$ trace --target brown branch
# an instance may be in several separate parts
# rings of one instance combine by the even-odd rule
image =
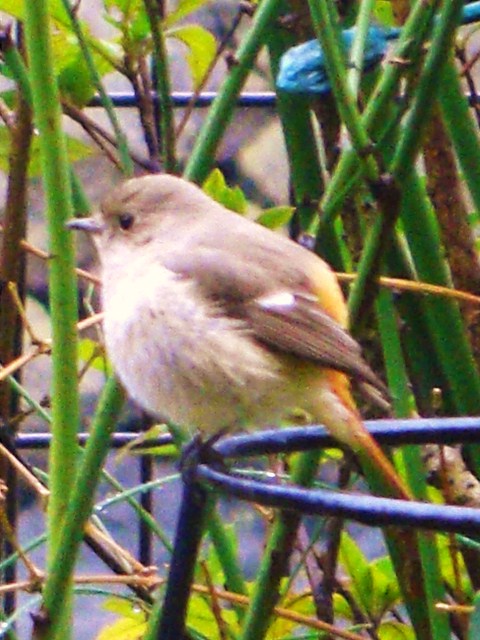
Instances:
[[[241,22],[243,16],[247,14],[251,15],[251,12],[245,4],[240,3],[237,13],[230,28],[218,45],[214,56],[209,65],[201,81],[194,91],[185,109],[181,120],[177,128],[176,133],[177,138],[181,135],[195,107],[196,101],[210,78],[213,71],[218,61],[225,51],[226,48],[233,37]]]
[[[63,100],[62,103],[63,112],[69,117],[76,122],[91,136],[98,135],[116,149],[118,149],[118,146],[115,137],[91,118],[83,111],[67,101]],[[148,171],[151,169],[151,164],[146,160],[133,151],[129,149],[129,155],[136,164]],[[110,157],[115,164],[118,164],[118,160],[110,156]],[[93,138],[97,141],[98,141],[98,138]],[[105,150],[104,146],[101,150]]]

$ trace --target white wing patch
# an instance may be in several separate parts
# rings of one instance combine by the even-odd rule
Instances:
[[[296,305],[296,299],[293,293],[286,291],[282,291],[277,293],[261,297],[257,300],[257,304],[264,309],[269,310],[287,311],[294,308]]]

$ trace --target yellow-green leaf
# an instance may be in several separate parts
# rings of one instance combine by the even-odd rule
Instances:
[[[204,77],[216,52],[216,41],[212,34],[204,28],[198,25],[184,25],[186,26],[177,27],[170,29],[166,32],[167,37],[173,37],[180,41],[188,47],[189,51],[187,55],[187,59],[194,86],[197,87]]]
[[[4,12],[20,20],[24,20],[24,6],[25,0],[0,0],[0,11]],[[50,0],[48,9],[51,17],[62,22],[67,22],[69,19],[61,0]]]
[[[232,188],[228,186],[222,173],[219,169],[214,169],[209,175],[202,186],[203,190],[215,200],[229,209],[241,214],[245,213],[247,205],[247,201],[241,189],[237,186]]]
[[[396,23],[392,7],[392,3],[388,0],[376,0],[374,8],[374,15],[377,20],[383,25],[388,26],[395,26]]]
[[[265,210],[257,217],[256,221],[263,226],[272,229],[278,229],[287,225],[290,221],[294,211],[294,207],[288,206],[279,206],[277,207],[273,207]]]
[[[97,640],[141,640],[145,634],[146,628],[146,622],[129,618],[122,618],[103,628],[97,636]]]
[[[417,637],[412,628],[412,627],[400,622],[394,621],[390,621],[381,624],[377,631],[377,633],[379,640],[413,640]]]
[[[92,153],[92,149],[88,146],[76,139],[66,136],[68,158],[71,163],[89,157]],[[7,173],[9,168],[9,159],[10,137],[8,129],[4,126],[0,126],[0,170]],[[32,143],[31,155],[29,167],[29,173],[30,177],[36,177],[41,175],[42,171],[38,138],[34,137]]]
[[[107,374],[112,374],[112,368],[104,353],[96,342],[88,338],[84,338],[78,342],[78,355],[80,360],[86,363],[89,363],[89,367]]]
[[[126,599],[112,597],[107,599],[103,604],[103,608],[120,616],[117,621],[104,627],[95,640],[140,640],[144,635],[146,628],[146,613]]]
[[[117,463],[121,461],[126,455],[148,455],[169,458],[178,458],[178,448],[174,445],[143,447],[140,449],[135,448],[150,440],[157,438],[169,433],[168,428],[165,424],[154,424],[151,428],[144,432],[139,433],[137,437],[121,448],[116,457]]]
[[[201,8],[204,5],[211,0],[179,0],[176,8],[166,17],[164,21],[164,25],[168,27],[176,23],[187,16]]]

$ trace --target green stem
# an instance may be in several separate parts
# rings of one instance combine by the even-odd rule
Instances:
[[[361,0],[356,23],[356,32],[354,40],[351,47],[349,64],[351,68],[348,73],[347,79],[349,90],[352,96],[357,96],[359,90],[362,72],[366,44],[371,21],[371,17],[375,4],[375,0]]]
[[[158,5],[154,0],[143,0],[149,20],[154,46],[154,62],[156,85],[156,91],[158,96],[160,112],[160,127],[161,133],[162,155],[166,173],[177,173],[177,164],[175,146],[175,134],[174,121],[167,53],[164,34],[159,22]]]
[[[383,255],[387,249],[400,212],[401,194],[394,181],[385,179],[377,184],[377,191],[382,191],[381,201],[383,206],[367,238],[357,269],[357,277],[351,289],[348,300],[349,320],[349,325],[357,330],[359,322],[368,315],[368,310],[378,291],[377,276],[380,270]]]
[[[77,293],[75,273],[75,261],[72,235],[65,227],[65,223],[73,214],[68,162],[65,143],[61,126],[61,113],[59,95],[54,72],[47,0],[25,3],[25,38],[30,66],[30,73],[35,122],[38,129],[46,202],[49,242],[49,284],[52,333],[52,443],[49,461],[51,496],[48,508],[49,543],[48,548],[48,567],[51,571],[64,523],[64,516],[73,484],[77,458],[76,435],[80,419],[77,376]],[[56,613],[59,619],[59,636],[64,640],[70,637],[71,584],[66,592],[64,608]]]
[[[63,638],[58,627],[60,614],[68,601],[70,583],[83,535],[86,522],[91,514],[96,489],[110,445],[110,437],[123,403],[124,397],[115,379],[111,377],[107,382],[102,392],[92,424],[91,434],[87,443],[81,465],[76,476],[70,501],[66,509],[62,528],[49,574],[44,589],[44,606],[49,615],[50,626],[47,638],[54,638],[58,629],[58,639]]]
[[[325,65],[338,111],[342,121],[349,133],[352,144],[365,172],[366,177],[370,180],[377,180],[379,173],[379,169],[374,158],[371,153],[373,146],[356,104],[356,97],[349,87],[344,52],[342,48],[338,30],[333,25],[329,8],[330,0],[324,0],[320,2],[316,0],[309,0],[310,12],[317,37],[324,53]]]
[[[281,8],[281,0],[262,0],[256,9],[251,28],[240,45],[236,54],[235,63],[229,71],[228,75],[221,87],[218,94],[211,107],[208,115],[195,144],[185,169],[184,177],[194,182],[201,183],[205,180],[213,165],[216,150],[235,109],[237,97],[252,67],[258,52],[265,42],[266,35]]]
[[[355,152],[352,148],[343,150],[337,165],[320,204],[321,219],[316,218],[309,230],[310,234],[315,237],[323,233],[325,228],[329,226],[340,209],[346,197],[351,194],[358,184],[359,161]],[[400,65],[392,64],[386,66],[376,88],[370,98],[362,115],[362,124],[374,139],[378,137],[385,126],[385,111],[392,102],[398,90],[399,84],[404,72]],[[416,60],[416,53],[420,48],[434,13],[434,3],[426,3],[421,0],[417,0],[402,30],[393,54],[395,58]]]
[[[441,72],[441,77],[438,81],[439,89],[439,99],[442,115],[453,143],[462,172],[477,211],[480,211],[480,147],[478,139],[478,129],[472,118],[472,114],[462,87],[457,70],[450,57]]]
[[[241,640],[262,640],[266,635],[274,607],[278,604],[281,580],[288,574],[288,562],[295,542],[296,534],[301,518],[301,514],[292,511],[278,513],[265,550],[262,558],[250,603],[247,612]],[[291,480],[293,484],[301,486],[310,486],[315,478],[320,454],[319,451],[309,451],[299,455],[293,467]]]
[[[377,318],[385,360],[388,383],[392,393],[395,415],[399,417],[410,417],[415,410],[415,400],[411,392],[408,379],[393,301],[393,297],[390,291],[382,288],[377,299]],[[445,616],[435,608],[435,603],[443,600],[446,596],[435,538],[433,534],[421,533],[417,536],[427,596],[426,602],[419,603],[419,607],[423,608],[427,606],[435,640],[448,640],[450,636],[449,626],[445,621]],[[428,500],[428,489],[424,474],[420,446],[403,446],[396,456],[400,459],[410,486],[415,497],[420,500]]]
[[[130,156],[126,137],[121,127],[111,99],[104,88],[88,45],[81,25],[68,0],[61,0],[70,19],[71,25],[75,34],[93,83],[99,95],[103,107],[108,117],[115,135],[123,171],[126,176],[132,176],[134,168],[133,162]]]
[[[413,105],[407,117],[391,166],[391,171],[398,181],[402,182],[406,174],[409,173],[422,143],[422,134],[428,121],[428,117],[437,95],[435,87],[439,87],[438,76],[445,63],[449,58],[455,30],[459,22],[464,4],[464,0],[451,0],[446,3],[435,26],[431,45],[427,54]]]

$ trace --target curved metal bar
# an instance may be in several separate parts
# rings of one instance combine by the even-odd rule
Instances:
[[[162,640],[183,640],[185,621],[189,598],[199,546],[203,535],[204,521],[206,513],[207,495],[203,488],[196,483],[184,483],[183,494],[174,543],[174,550],[171,560],[164,602],[161,612],[157,611],[155,615],[161,615],[160,620],[155,621],[158,626],[158,632],[157,637]]]
[[[432,418],[403,420],[389,419],[366,421],[365,424],[374,437],[383,445],[398,446],[405,444],[422,444],[429,443],[444,444],[467,443],[480,443],[480,417],[460,418]],[[242,457],[280,452],[287,452],[315,447],[331,447],[336,446],[335,440],[320,426],[311,426],[280,429],[274,428],[250,434],[235,435],[224,438],[215,445],[215,449],[224,457]],[[15,436],[15,444],[18,449],[46,449],[51,443],[51,433],[22,433]],[[112,434],[112,448],[118,448],[128,444],[138,437],[137,432],[119,432]],[[172,437],[168,434],[147,440],[138,445],[138,448],[160,446],[172,443]],[[80,433],[77,438],[82,446],[88,440],[88,433]]]
[[[218,488],[223,492],[243,500],[250,501],[277,508],[295,510],[307,515],[332,515],[345,517],[372,526],[389,526],[414,527],[432,530],[451,531],[471,535],[480,535],[480,510],[472,508],[391,499],[324,489],[308,489],[286,485],[281,486],[224,473],[201,464],[197,469],[197,479]]]
[[[276,92],[266,91],[264,92],[244,92],[239,95],[236,104],[239,107],[273,108],[276,104]],[[111,92],[109,95],[115,107],[137,107],[137,100],[134,94],[130,92],[120,93]],[[185,108],[190,102],[194,96],[194,92],[172,92],[171,97],[173,107],[178,108]],[[194,106],[198,108],[202,108],[209,107],[217,96],[217,92],[201,92],[195,99]],[[102,105],[100,98],[97,94],[89,103],[88,107],[101,107]],[[152,96],[155,102],[158,98],[153,92]]]
[[[430,443],[443,444],[466,443],[480,443],[480,417],[468,417],[466,418],[433,418],[404,420],[388,419],[364,422],[370,432],[380,444],[395,446],[407,444],[423,444]],[[245,435],[238,435],[222,439],[213,447],[221,456],[227,458],[235,458],[306,450],[314,448],[338,447],[338,442],[322,427],[316,426],[267,430]]]

